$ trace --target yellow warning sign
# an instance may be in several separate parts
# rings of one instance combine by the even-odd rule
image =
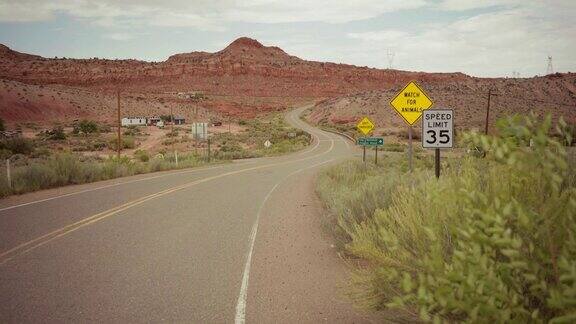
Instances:
[[[398,112],[409,125],[413,125],[418,120],[422,114],[422,111],[431,107],[434,104],[421,88],[413,81],[410,81],[390,102],[391,106]]]
[[[368,117],[364,117],[357,125],[358,130],[365,135],[366,135],[371,132],[374,128],[375,126],[372,122]]]

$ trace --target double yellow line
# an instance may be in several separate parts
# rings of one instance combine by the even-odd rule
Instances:
[[[308,157],[300,159],[269,164],[225,173],[209,177],[194,181],[149,195],[137,199],[86,218],[74,223],[68,225],[32,240],[28,241],[0,254],[0,266],[19,256],[23,255],[50,242],[73,232],[79,229],[97,222],[112,216],[118,213],[139,205],[150,200],[184,189],[213,180],[231,175],[269,167],[298,162],[314,158],[324,155],[332,151],[334,147],[334,140],[331,140],[331,145],[327,151]]]

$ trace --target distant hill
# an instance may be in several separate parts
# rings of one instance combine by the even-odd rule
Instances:
[[[130,60],[48,58],[16,52],[0,44],[0,90],[0,117],[16,122],[22,120],[48,121],[60,117],[67,120],[79,115],[103,119],[109,119],[114,109],[114,101],[110,99],[118,86],[129,98],[134,98],[133,113],[165,113],[170,106],[181,109],[181,114],[188,116],[199,109],[207,114],[233,115],[247,117],[274,110],[282,110],[292,105],[307,101],[316,101],[370,91],[384,91],[397,88],[410,80],[416,80],[424,84],[439,88],[452,88],[456,91],[486,87],[492,84],[505,81],[505,79],[484,79],[471,77],[461,73],[430,73],[368,68],[350,65],[309,61],[290,55],[278,47],[263,45],[256,40],[244,37],[236,40],[224,49],[216,53],[198,52],[176,54],[161,62]],[[176,96],[180,92],[202,92],[209,98],[201,102],[192,102]],[[26,92],[44,92],[49,90],[67,94],[67,99],[59,100],[57,94],[54,100],[47,100],[46,96],[27,95]],[[537,82],[533,84],[541,93],[540,97],[548,98],[546,88],[537,88],[547,83]],[[530,83],[532,79],[521,79],[522,83]],[[561,74],[560,79],[574,79]]]
[[[433,108],[449,108],[454,110],[457,122],[454,126],[458,129],[484,129],[488,96],[488,91],[492,88],[490,120],[490,127],[493,128],[495,122],[498,118],[510,115],[515,113],[525,115],[531,112],[542,115],[550,112],[555,120],[562,116],[568,122],[576,124],[576,73],[568,73],[522,79],[500,78],[483,79],[473,78],[464,81],[437,83],[423,82],[421,84],[427,94],[434,102]],[[312,122],[336,125],[348,125],[351,129],[362,116],[368,116],[377,124],[376,134],[395,135],[403,135],[406,131],[406,126],[404,122],[390,106],[389,101],[401,90],[401,86],[394,86],[383,90],[362,92],[328,99],[320,102],[315,106],[309,117]],[[415,126],[417,134],[420,130],[418,122]]]

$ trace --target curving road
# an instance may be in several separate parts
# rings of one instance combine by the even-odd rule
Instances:
[[[352,309],[339,290],[347,274],[330,243],[330,237],[322,231],[321,208],[314,194],[314,176],[320,168],[353,155],[355,151],[350,144],[337,135],[321,131],[302,122],[298,117],[305,106],[285,115],[289,123],[313,134],[313,144],[303,151],[281,157],[256,159],[203,168],[143,175],[116,180],[50,190],[0,200],[0,323],[46,322],[159,322],[222,323],[363,322],[369,319]]]

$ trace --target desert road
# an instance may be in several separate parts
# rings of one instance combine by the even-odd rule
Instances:
[[[355,310],[343,296],[342,289],[348,273],[331,244],[329,235],[322,229],[321,206],[314,193],[314,176],[322,168],[357,154],[352,145],[341,137],[309,126],[298,118],[304,106],[285,115],[289,123],[312,134],[313,143],[302,151],[279,157],[255,159],[201,168],[158,173],[43,191],[0,200],[0,323],[48,322],[107,322],[268,323],[356,323],[368,321],[367,317]]]

